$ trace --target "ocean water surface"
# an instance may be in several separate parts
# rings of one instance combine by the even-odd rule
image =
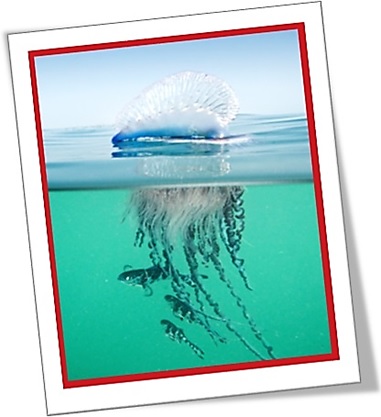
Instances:
[[[44,131],[44,142],[49,185],[49,189],[118,188],[152,185],[162,185],[220,183],[259,183],[311,181],[312,177],[306,117],[302,115],[261,116],[245,114],[241,114],[230,124],[229,131],[230,139],[212,141],[157,138],[146,138],[140,141],[132,142],[120,148],[113,146],[110,139],[116,132],[114,127],[108,126],[62,129],[48,129]]]

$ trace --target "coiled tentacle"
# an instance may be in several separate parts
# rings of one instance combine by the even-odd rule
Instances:
[[[253,353],[260,359],[264,359],[260,353],[248,343],[244,337],[234,328],[231,322],[222,312],[218,304],[207,291],[202,285],[199,280],[196,273],[193,278],[197,283],[200,290],[204,295],[208,303],[213,310],[216,315],[221,318],[228,330],[235,334],[235,335],[243,344],[247,349]],[[194,239],[193,231],[190,229],[189,233],[192,238],[187,242],[186,249],[186,254],[187,260],[191,270],[196,271],[197,269],[197,265],[195,247],[193,237]],[[216,235],[214,232],[211,240],[213,244],[218,246],[216,239]],[[213,262],[215,256],[212,252],[211,257]],[[221,274],[224,274],[223,269]],[[214,250],[217,248],[214,246]],[[221,273],[221,270],[217,272]],[[219,247],[218,250],[219,253]]]
[[[234,265],[237,269],[247,289],[252,290],[244,266],[244,259],[239,257],[238,254],[241,244],[242,235],[245,225],[244,221],[245,213],[243,206],[243,201],[242,197],[244,190],[242,187],[233,187],[230,199],[226,201],[223,209],[224,227],[220,227],[221,237]]]
[[[192,280],[195,284],[195,290],[196,298],[200,306],[201,313],[204,313],[204,305],[201,300],[200,293],[202,293],[205,297],[210,306],[211,296],[207,293],[205,289],[202,285],[199,279],[198,268],[194,243],[188,242],[188,244],[184,246],[184,251],[187,263],[188,263],[191,273]],[[205,313],[203,326],[215,342],[215,338],[221,343],[226,343],[226,339],[211,329],[209,318]],[[214,311],[216,312],[217,316],[225,321],[225,319],[222,313],[218,314],[214,306]]]

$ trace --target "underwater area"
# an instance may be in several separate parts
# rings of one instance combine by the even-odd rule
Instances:
[[[314,185],[312,174],[307,122],[304,115],[263,116],[239,114],[229,128],[232,141],[209,142],[153,140],[133,143],[126,147],[112,145],[113,128],[108,126],[44,130],[44,144],[49,190],[49,199],[64,347],[69,381],[139,374],[330,354],[331,347]]]

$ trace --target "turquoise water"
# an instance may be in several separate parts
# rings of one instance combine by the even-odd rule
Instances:
[[[136,226],[130,221],[122,222],[129,191],[119,190],[102,191],[59,191],[50,193],[50,197],[64,334],[69,380],[121,375],[231,363],[250,362],[256,359],[220,321],[213,323],[214,328],[228,339],[226,344],[215,345],[210,337],[198,326],[180,323],[189,338],[206,353],[204,359],[198,358],[186,345],[177,343],[165,337],[160,321],[165,318],[177,323],[163,298],[170,290],[168,281],[159,282],[152,287],[153,296],[146,296],[143,288],[126,286],[116,279],[126,263],[139,268],[150,266],[147,249],[133,247]],[[331,349],[328,329],[326,305],[314,200],[313,184],[249,186],[245,191],[246,228],[240,254],[246,261],[246,270],[255,291],[247,291],[226,254],[222,260],[230,277],[266,340],[272,345],[277,359],[329,353]],[[237,323],[237,327],[255,343],[241,314],[237,312],[230,296],[213,271],[207,281],[209,290],[222,306],[225,314]]]
[[[226,250],[221,250],[219,258],[227,276],[265,340],[273,349],[275,358],[292,358],[330,353],[331,349],[314,188],[311,173],[308,138],[305,119],[260,119],[253,117],[251,121],[247,118],[241,118],[235,134],[250,134],[255,141],[227,151],[229,171],[210,170],[190,172],[180,180],[175,174],[179,167],[190,166],[176,159],[164,179],[155,173],[163,172],[154,163],[162,156],[144,148],[144,155],[126,155],[113,159],[108,136],[105,142],[105,129],[96,127],[88,137],[81,131],[83,140],[76,160],[72,136],[61,131],[49,132],[45,144],[49,183],[49,195],[65,353],[69,381],[157,372],[208,366],[251,362],[259,360],[220,319],[210,318],[210,326],[225,339],[227,343],[216,343],[202,327],[176,318],[163,296],[173,293],[170,278],[153,283],[151,296],[142,287],[126,285],[117,279],[124,268],[149,268],[151,264],[148,247],[134,247],[137,225],[133,218],[125,217],[133,187],[147,185],[147,179],[158,186],[177,180],[180,185],[195,185],[231,183],[243,177],[244,191],[245,226],[239,256],[245,260],[245,267],[253,292],[246,289]],[[215,268],[210,265],[205,268],[202,284],[218,305],[220,310],[243,338],[268,359],[262,345],[254,335],[226,284],[222,283]],[[161,320],[169,320],[182,329],[188,340],[204,352],[202,359],[186,343],[173,340],[166,336]],[[122,188],[123,176],[119,168],[108,173],[106,182],[98,163],[110,164],[116,161],[124,163],[126,171],[135,173]],[[186,274],[187,269],[180,240],[173,252],[173,263]],[[263,171],[253,166],[257,159],[272,161]],[[282,168],[283,177],[269,168],[274,163]],[[88,146],[88,138],[98,138],[98,145]],[[204,305],[206,313],[215,316],[210,306]],[[80,176],[84,171],[90,180],[84,183]],[[149,171],[135,169],[140,164],[149,167]],[[54,138],[65,138],[63,142],[54,142]],[[213,152],[209,159],[221,158]],[[219,161],[218,167],[227,167]],[[221,173],[214,177],[210,172]]]

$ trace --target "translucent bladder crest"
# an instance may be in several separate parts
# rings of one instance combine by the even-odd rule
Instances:
[[[114,144],[128,140],[132,140],[142,137],[193,137],[220,138],[224,136],[224,129],[229,122],[235,118],[239,108],[237,97],[229,85],[224,81],[214,76],[203,73],[186,71],[172,75],[146,89],[128,105],[118,117],[117,124],[120,131],[113,139]]]

